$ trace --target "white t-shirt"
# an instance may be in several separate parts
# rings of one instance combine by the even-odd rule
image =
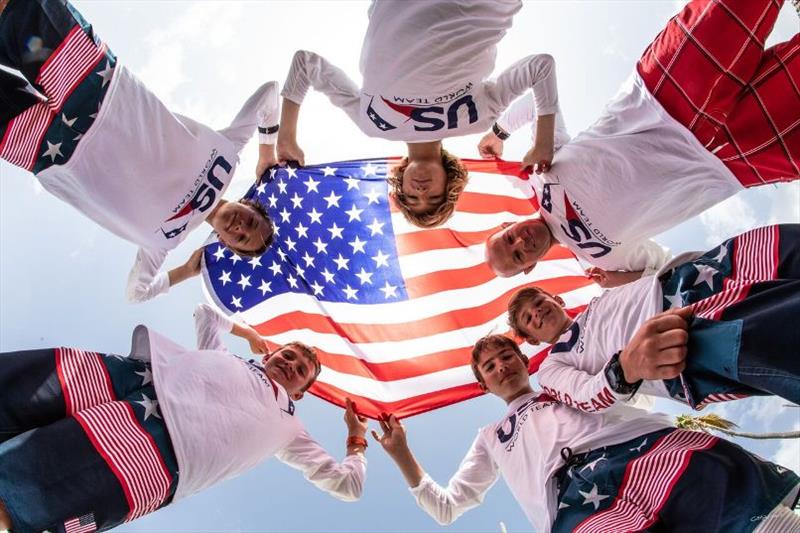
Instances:
[[[645,276],[635,281],[616,288],[606,290],[599,296],[592,299],[585,310],[576,317],[572,325],[553,345],[550,353],[540,366],[537,376],[540,384],[547,393],[569,406],[589,413],[600,412],[636,399],[640,394],[671,398],[662,380],[644,380],[634,398],[612,391],[605,376],[604,369],[613,355],[625,347],[642,324],[648,319],[662,311],[662,292],[658,277],[659,273],[700,256],[700,252],[687,252],[675,258],[662,268],[657,275]]]
[[[199,349],[187,349],[141,325],[134,330],[131,357],[150,361],[159,405],[169,432],[180,471],[175,499],[183,498],[222,481],[235,477],[274,455],[282,461],[303,472],[306,478],[323,490],[343,500],[354,500],[360,496],[365,475],[366,463],[362,454],[349,455],[339,464],[309,436],[295,413],[295,406],[281,386],[270,380],[259,366],[248,362],[228,352],[221,341],[220,334],[233,328],[233,322],[206,305],[200,305],[195,313]]]
[[[581,259],[606,270],[646,271],[651,274],[669,259],[668,251],[648,239],[699,213],[741,190],[742,186],[718,158],[704,148],[691,132],[669,115],[647,89],[638,74],[634,73],[607,106],[599,120],[562,147],[555,156],[551,172],[532,176],[530,181],[541,206],[540,213],[558,241],[565,245]],[[514,131],[523,125],[531,114],[529,101],[520,100],[497,123],[507,131]]]
[[[295,55],[282,92],[283,97],[300,105],[310,87],[327,95],[333,104],[343,109],[367,136],[411,142],[434,141],[449,137],[485,132],[514,100],[532,88],[537,115],[557,113],[558,103],[555,64],[552,57],[545,54],[526,57],[505,70],[493,81],[487,79],[493,70],[497,44],[511,25],[513,17],[522,5],[518,0],[440,2],[414,1],[374,2],[369,11],[370,21],[362,48],[361,67],[364,82],[361,90],[344,72],[313,52],[298,51]]]
[[[271,127],[278,122],[278,85],[275,81],[264,84],[248,99],[228,128],[216,131],[191,119],[173,113],[125,67],[118,65],[95,122],[79,143],[73,155],[65,165],[52,165],[37,175],[44,188],[115,234],[148,249],[169,250],[177,246],[190,231],[200,225],[219,200],[229,184],[239,160],[239,153],[258,126]],[[273,143],[274,134],[260,136],[260,143]]]
[[[628,441],[638,436],[672,426],[668,417],[659,413],[652,414],[630,407],[621,409],[612,414],[590,415],[558,403],[537,391],[518,398],[509,404],[506,416],[499,422],[481,428],[475,440],[445,489],[437,484],[426,474],[420,484],[411,490],[420,506],[440,524],[449,524],[464,512],[480,504],[489,489],[501,475],[536,532],[548,532],[557,513],[557,490],[553,474],[564,464],[559,451],[568,446],[575,455],[601,447]]]

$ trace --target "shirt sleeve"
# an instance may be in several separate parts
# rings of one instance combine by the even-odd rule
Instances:
[[[648,240],[642,242],[634,247],[627,255],[627,269],[630,271],[643,271],[642,277],[652,275],[658,271],[669,262],[672,257],[671,251],[652,240]]]
[[[285,98],[300,105],[310,87],[326,95],[334,105],[344,110],[355,123],[359,125],[360,91],[357,85],[340,69],[331,64],[324,58],[313,52],[301,50],[295,53],[281,95]]]
[[[507,108],[503,113],[496,121],[497,124],[501,129],[510,134],[518,130],[525,125],[530,124],[532,143],[536,141],[535,137],[537,126],[538,116],[533,95],[529,93],[524,95]],[[562,112],[557,108],[556,115],[554,141],[554,147],[556,150],[568,142],[571,138],[566,127]]]
[[[231,332],[235,321],[219,312],[207,304],[200,304],[195,309],[194,315],[198,349],[203,350],[213,350],[228,351],[222,340],[222,334]]]
[[[128,301],[132,303],[139,303],[149,300],[169,291],[170,286],[168,274],[160,271],[168,252],[164,250],[140,248],[137,253],[134,263],[129,274],[126,292]]]
[[[279,106],[279,86],[277,81],[270,81],[260,86],[247,100],[229,126],[219,132],[236,144],[237,150],[241,150],[251,137],[255,129],[258,128],[259,144],[275,144],[277,136],[280,110]]]
[[[360,453],[346,456],[340,463],[331,457],[304,429],[294,440],[276,454],[278,459],[289,466],[300,471],[306,479],[320,489],[343,501],[357,501],[361,496],[366,475],[366,458]]]
[[[492,112],[498,115],[503,111],[516,99],[528,90],[532,89],[534,107],[538,115],[547,115],[555,113],[558,108],[558,96],[554,57],[547,54],[539,54],[523,58],[501,73],[491,85],[487,87]]]
[[[491,457],[480,432],[462,461],[457,471],[450,480],[446,488],[441,487],[426,473],[420,483],[409,491],[414,495],[419,506],[424,510],[440,525],[446,525],[455,521],[461,514],[479,505],[483,500],[486,493],[498,479],[499,475],[498,467]]]
[[[579,368],[579,358],[590,358],[598,356],[590,353],[584,353],[579,355],[571,351],[551,354],[544,360],[538,371],[538,378],[541,386],[548,394],[567,406],[589,413],[595,413],[605,411],[618,403],[625,403],[628,399],[628,395],[616,393],[610,387],[605,375],[605,364],[599,373],[593,375]],[[609,360],[613,354],[601,354],[606,356]]]

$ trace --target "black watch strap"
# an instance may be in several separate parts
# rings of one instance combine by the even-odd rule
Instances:
[[[630,383],[625,380],[624,373],[619,358],[621,350],[613,355],[609,362],[606,366],[604,371],[608,384],[612,391],[619,394],[631,395],[635,394],[642,383],[642,379],[634,383]]]
[[[500,127],[497,123],[494,123],[492,129],[493,132],[499,139],[503,140],[507,140],[510,136],[510,134],[501,128]]]

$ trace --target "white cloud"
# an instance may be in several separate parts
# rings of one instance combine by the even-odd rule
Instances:
[[[800,222],[800,183],[796,182],[789,184],[783,184],[777,187],[778,191],[775,191],[771,196],[773,202],[770,210],[771,214],[769,221],[770,224],[793,222],[795,223]]]
[[[775,453],[772,459],[775,463],[790,469],[797,473],[800,473],[800,441],[797,439],[785,439],[780,442],[778,450]],[[796,422],[792,430],[800,430],[800,422]]]
[[[700,216],[700,220],[707,230],[706,242],[709,246],[713,246],[733,236],[758,226],[758,219],[754,210],[741,196],[737,195],[730,198],[703,212]]]

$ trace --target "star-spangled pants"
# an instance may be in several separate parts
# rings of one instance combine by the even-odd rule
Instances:
[[[636,67],[648,88],[670,115],[690,130],[698,140],[719,158],[745,187],[800,179],[800,32],[789,40],[765,50],[765,41],[773,27],[784,0],[692,0],[674,17],[646,50]]]
[[[724,401],[752,395],[776,395],[800,404],[800,328],[797,321],[800,316],[800,224],[785,224],[754,229],[729,240],[698,258],[680,265],[661,276],[664,310],[690,305],[695,313],[689,324],[689,343],[685,369],[679,378],[664,381],[673,397],[698,409],[711,402]]]
[[[108,89],[116,58],[77,11],[64,0],[11,0],[0,16],[0,65],[22,72],[23,78],[0,69],[0,158],[35,173],[55,164],[64,164],[69,160],[82,137],[92,126]]]
[[[11,518],[14,532],[69,531],[79,522],[93,522],[98,529],[108,529],[169,504],[177,486],[178,470],[171,441],[159,407],[148,363],[134,359],[67,348],[58,348],[4,353],[0,354],[0,497]]]
[[[638,531],[696,533],[719,532],[733,533],[754,531],[773,532],[799,531],[800,517],[790,511],[797,502],[800,480],[792,471],[763,460],[732,443],[709,434],[670,428],[642,435],[629,441],[573,456],[567,447],[562,452],[566,463],[555,475],[558,485],[558,511],[552,527],[553,533],[598,533]]]

